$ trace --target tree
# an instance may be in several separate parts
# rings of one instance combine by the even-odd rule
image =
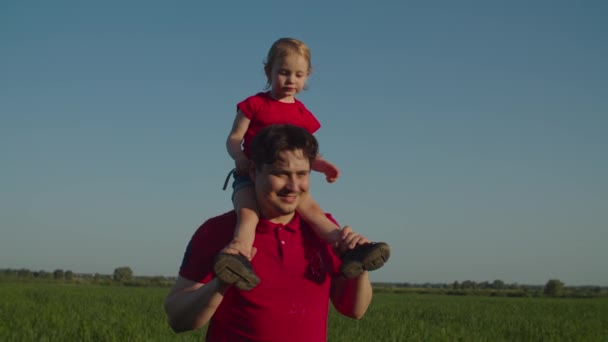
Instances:
[[[33,273],[28,269],[23,268],[18,271],[18,277],[23,278],[31,278],[33,275]]]
[[[13,277],[17,276],[17,271],[12,269],[6,269],[2,270],[2,275],[5,277]]]
[[[550,279],[546,284],[544,288],[544,294],[550,296],[555,297],[563,295],[564,291],[564,283],[557,279]]]
[[[57,280],[64,279],[64,271],[61,269],[56,269],[53,273],[53,278]]]
[[[51,277],[51,273],[47,272],[43,270],[41,270],[37,272],[37,277],[41,279],[46,279]]]
[[[486,289],[491,288],[491,286],[489,282],[488,281],[484,281],[479,283],[478,284],[478,288],[482,289]]]
[[[476,287],[476,283],[474,281],[468,280],[466,280],[461,284],[461,288],[466,289],[475,289]]]
[[[165,278],[162,276],[155,276],[150,279],[150,284],[156,286],[160,286],[164,285],[165,281]]]
[[[497,279],[493,281],[492,286],[494,289],[501,290],[505,288],[505,283],[501,280]]]
[[[114,270],[113,279],[118,282],[124,282],[129,281],[133,279],[133,273],[130,267],[123,266],[125,267],[119,267]]]
[[[67,270],[64,275],[64,278],[69,281],[73,280],[73,272],[71,270]]]

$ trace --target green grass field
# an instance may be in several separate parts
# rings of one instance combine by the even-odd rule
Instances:
[[[559,341],[608,341],[608,298],[588,299],[512,298],[383,293],[377,293],[367,314],[360,322],[342,317],[333,311],[330,313],[328,341]],[[162,304],[167,288],[148,288],[42,283],[0,283],[0,341],[160,341],[203,340],[204,330],[177,335],[172,332],[166,322]]]

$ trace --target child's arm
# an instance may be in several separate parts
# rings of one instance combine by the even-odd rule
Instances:
[[[312,170],[325,174],[327,182],[331,183],[335,182],[340,175],[340,171],[335,165],[324,159],[319,155],[317,155],[311,166]]]
[[[251,121],[239,110],[238,110],[231,130],[226,143],[228,154],[234,159],[238,174],[247,174],[248,171],[249,161],[243,152],[241,144]]]

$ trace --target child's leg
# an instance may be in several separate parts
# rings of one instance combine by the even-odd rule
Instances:
[[[340,241],[340,232],[341,228],[329,219],[310,194],[307,193],[303,195],[302,200],[297,209],[298,212],[304,221],[308,223],[317,235],[325,242],[332,244]]]
[[[354,278],[366,271],[372,271],[382,267],[388,259],[390,255],[390,246],[382,241],[377,243],[369,243],[355,246],[354,248],[346,251],[341,257],[342,261],[341,272],[346,278]],[[318,236],[328,243],[332,243],[341,242],[341,228],[327,218],[324,212],[309,194],[305,194],[297,210],[303,220],[309,224]]]
[[[258,209],[253,186],[246,186],[235,192],[233,200],[235,210],[237,217],[237,221],[232,242],[223,250],[223,252],[233,254],[243,253],[247,258],[251,258],[251,252],[255,236],[256,227],[259,221]]]
[[[234,192],[233,199],[237,220],[233,240],[216,256],[213,267],[215,275],[222,281],[228,284],[233,284],[238,288],[242,290],[250,290],[256,286],[261,281],[255,273],[249,261],[255,237],[256,226],[259,221],[257,205],[253,186],[250,185],[241,187]]]

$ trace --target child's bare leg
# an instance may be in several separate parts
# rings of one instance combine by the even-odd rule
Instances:
[[[328,243],[333,244],[340,241],[340,235],[341,228],[329,219],[320,207],[308,193],[305,193],[297,209],[298,212],[304,221],[310,224],[311,227],[318,236],[324,241]]]
[[[390,256],[390,249],[389,245],[383,242],[368,243],[357,245],[353,248],[347,250],[341,257],[342,261],[341,272],[346,278],[354,278],[366,271],[372,271],[382,267]],[[306,193],[297,209],[303,220],[307,222],[321,239],[328,243],[342,245],[342,239],[341,228],[331,221],[327,217],[323,211],[310,195]]]
[[[255,237],[255,233],[259,218],[256,199],[253,186],[247,186],[237,191],[234,195],[233,201],[237,219],[233,240],[231,242],[222,252],[232,254],[243,254],[249,259],[251,259],[251,252]]]
[[[233,284],[238,288],[242,290],[250,290],[256,286],[261,281],[255,273],[249,261],[252,256],[252,251],[256,227],[259,220],[257,205],[254,195],[254,190],[253,186],[245,186],[234,193],[233,200],[237,217],[237,221],[233,239],[216,257],[214,263],[214,273],[220,280],[228,284]]]

